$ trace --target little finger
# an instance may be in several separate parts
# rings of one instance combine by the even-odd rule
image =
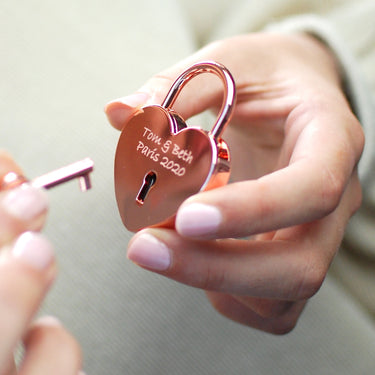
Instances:
[[[220,313],[228,318],[237,322],[259,330],[278,335],[286,334],[293,330],[298,321],[298,319],[302,312],[307,301],[302,301],[294,302],[284,314],[270,317],[265,317],[259,314],[241,301],[241,300],[231,295],[212,292],[207,292],[207,296],[214,308]]]
[[[44,237],[37,233],[26,232],[19,237],[11,249],[3,251],[0,260],[0,330],[1,334],[0,345],[0,368],[8,363],[13,354],[15,347],[24,334],[32,318],[39,307],[44,297],[56,274],[56,270],[52,246]]]

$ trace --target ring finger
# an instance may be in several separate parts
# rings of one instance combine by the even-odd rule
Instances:
[[[34,323],[28,332],[24,340],[25,348],[25,356],[20,369],[20,375],[47,375],[51,374],[58,375],[78,375],[81,365],[81,352],[78,344],[75,339],[71,336],[55,318],[45,317]]]

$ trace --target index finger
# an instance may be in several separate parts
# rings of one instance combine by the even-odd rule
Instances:
[[[288,165],[256,180],[238,182],[193,196],[183,203],[176,216],[176,228],[181,235],[189,237],[214,238],[240,237],[270,231],[316,220],[327,215],[337,207],[359,159],[363,148],[363,136],[360,126],[353,115],[344,115],[338,111],[317,113],[313,109],[313,115],[307,124],[300,125],[294,124],[295,128],[301,127],[296,137],[290,128],[284,143],[284,152],[287,153],[287,143],[292,142],[290,154],[286,157]],[[358,205],[360,195],[360,191],[351,203],[354,210]],[[294,122],[299,122],[302,117],[306,118],[306,114]]]
[[[39,230],[44,222],[48,206],[48,195],[41,189],[35,188],[29,185],[25,184],[7,191],[1,191],[4,176],[11,172],[22,175],[21,168],[15,162],[8,153],[0,149],[0,247],[7,243],[26,230]]]

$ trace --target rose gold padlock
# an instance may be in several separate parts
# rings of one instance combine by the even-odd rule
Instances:
[[[153,105],[144,107],[131,117],[122,130],[116,150],[114,174],[116,199],[122,221],[126,228],[133,232],[149,226],[158,226],[171,227],[174,223],[174,218],[178,208],[185,199],[199,192],[221,186],[228,182],[230,170],[230,158],[228,146],[221,138],[222,132],[230,120],[236,97],[235,83],[229,71],[219,63],[209,61],[195,64],[180,75],[172,86],[161,106]],[[184,85],[195,76],[204,72],[215,73],[224,83],[224,100],[219,114],[211,131],[207,132],[199,128],[187,126],[183,118],[171,108]]]

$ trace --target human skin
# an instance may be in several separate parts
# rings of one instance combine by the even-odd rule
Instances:
[[[81,355],[79,346],[71,334],[67,332],[55,317],[43,317],[34,321],[35,315],[57,274],[56,263],[52,246],[48,240],[39,232],[42,227],[46,217],[48,206],[48,199],[45,192],[29,186],[23,186],[8,191],[0,190],[0,337],[0,375],[13,375],[20,373],[27,375],[39,374],[72,375],[77,375],[81,367]],[[22,173],[20,168],[6,152],[0,150],[0,182],[8,172]],[[25,350],[24,356],[17,371],[14,359],[14,352],[21,342]]]
[[[120,130],[140,105],[155,103],[160,104],[175,78],[193,63],[204,60],[214,60],[223,64],[232,72],[237,86],[237,102],[232,120],[222,136],[229,145],[232,156],[232,182],[226,186],[198,194],[187,199],[177,211],[175,229],[147,228],[135,234],[128,246],[128,258],[140,266],[185,284],[204,289],[211,304],[221,313],[231,319],[255,328],[277,334],[285,334],[293,329],[307,301],[319,290],[342,240],[348,220],[361,204],[361,189],[357,172],[357,165],[363,149],[364,137],[361,126],[352,111],[344,93],[338,66],[329,49],[316,39],[308,35],[282,35],[262,33],[238,36],[210,44],[191,56],[150,79],[135,93],[108,103],[105,110],[111,125]],[[184,89],[174,108],[186,119],[207,109],[220,108],[222,84],[208,75],[195,79]]]

